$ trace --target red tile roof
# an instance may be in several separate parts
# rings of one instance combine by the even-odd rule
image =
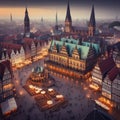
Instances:
[[[29,38],[23,38],[23,41],[26,43],[32,44],[30,43],[35,39]]]
[[[38,40],[31,38],[25,38],[23,39],[24,45],[23,45],[25,49],[27,45],[28,46],[30,47],[28,48],[31,48],[32,40],[35,44],[36,47],[39,41],[40,45],[40,46],[44,44],[45,42],[48,43],[48,40]]]
[[[2,48],[11,49],[15,50],[13,51],[20,50],[21,46],[21,45],[10,43],[5,42],[1,42],[0,45],[1,43]]]
[[[28,45],[29,49],[31,49],[32,40],[33,41],[35,40],[31,38],[23,38],[23,40],[24,46],[23,44],[25,50]]]
[[[99,62],[98,64],[100,68],[102,75],[104,75],[108,73],[108,71],[112,69],[115,65],[115,64],[114,60],[110,57],[106,59]]]
[[[120,75],[120,70],[117,68],[115,63],[113,59],[113,58],[110,57],[106,59],[99,62],[98,64],[100,69],[103,76],[103,80],[106,76],[107,74],[109,79],[111,81],[112,81],[116,78],[119,73]]]
[[[20,50],[22,46],[17,44],[9,43],[5,42],[1,42],[0,44],[3,49],[5,48],[6,50],[6,54],[8,54],[9,58],[10,58],[12,50],[14,50],[15,55],[17,51],[20,53]],[[5,56],[6,56],[6,55],[5,54]]]
[[[4,39],[4,41],[8,41],[13,40],[16,38],[16,35],[11,35],[13,36],[6,36]]]
[[[120,75],[120,71],[119,70],[116,66],[114,67],[109,71],[108,76],[111,81],[112,81],[116,78],[119,73]]]
[[[0,80],[2,80],[5,72],[6,67],[8,69],[12,77],[13,73],[12,75],[12,69],[11,64],[9,60],[5,60],[5,61],[0,62]]]

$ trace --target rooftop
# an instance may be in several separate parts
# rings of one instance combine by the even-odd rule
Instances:
[[[7,68],[11,75],[12,77],[12,71],[11,64],[9,60],[4,60],[6,61],[0,62],[0,80],[2,80],[6,69]]]
[[[66,48],[68,55],[71,57],[74,50],[75,49],[77,48],[78,52],[80,56],[80,59],[85,60],[88,56],[88,55],[90,48],[94,49],[97,55],[100,53],[100,48],[99,44],[87,42],[83,42],[80,44],[79,45],[79,41],[72,38],[68,39],[69,38],[63,38],[59,41],[55,40],[52,41],[50,48],[51,52],[53,50],[56,45],[57,52],[59,53],[62,49],[63,44]]]
[[[117,68],[115,63],[113,59],[114,58],[108,57],[107,59],[103,60],[101,60],[98,64],[100,68],[100,70],[103,76],[103,79],[108,75],[109,80],[112,81],[116,78],[119,73],[120,75],[120,72],[118,68]]]

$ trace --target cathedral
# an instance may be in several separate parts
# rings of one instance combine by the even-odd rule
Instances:
[[[69,0],[68,1],[67,8],[65,22],[65,33],[69,33],[74,34],[76,33],[81,35],[84,36],[84,35],[91,36],[91,37],[95,35],[96,26],[95,15],[94,9],[94,5],[93,4],[90,18],[88,25],[88,29],[81,29],[80,27],[72,26],[72,19],[71,15],[70,8]]]
[[[49,73],[57,75],[64,77],[71,78],[77,80],[86,80],[90,78],[91,74],[91,72],[90,72],[93,68],[96,62],[98,57],[101,53],[101,47],[99,43],[87,42],[79,41],[79,39],[73,39],[72,37],[68,38],[60,37],[59,40],[52,40],[51,45],[49,51],[49,58],[46,62],[45,60],[45,66]],[[75,35],[73,34],[84,36],[88,38],[89,40],[87,41],[91,41],[90,37],[91,39],[94,35],[95,37],[96,27],[95,14],[94,10],[94,6],[93,4],[92,9],[89,22],[88,24],[88,28],[86,30],[79,27],[75,26],[72,25],[72,19],[71,15],[70,8],[69,0],[68,1],[66,15],[65,21],[64,34],[69,35]]]

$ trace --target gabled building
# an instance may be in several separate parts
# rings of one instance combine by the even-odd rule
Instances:
[[[111,100],[114,101],[114,102],[119,104],[120,107],[120,88],[119,90],[120,86],[120,75],[119,77],[120,73],[119,69],[115,66],[108,72],[108,73],[103,82],[102,87],[102,95]]]
[[[38,40],[30,38],[23,38],[22,42],[23,41],[21,44],[17,44],[4,42],[0,42],[0,61],[9,60],[11,61],[12,65],[13,66],[17,66],[15,65],[23,63],[24,65],[25,60],[35,61],[34,60],[35,57],[39,57],[41,53],[41,51],[44,45],[45,52],[47,48],[48,48],[49,44],[48,40]]]
[[[20,63],[23,63],[25,60],[25,52],[23,46],[20,46],[19,51],[16,51],[16,52],[13,50],[12,49],[10,60],[12,64],[12,66],[16,65]]]
[[[99,57],[100,52],[100,48],[98,44],[91,43],[87,42],[83,42],[80,44],[79,45],[79,41],[71,38],[72,39],[63,38],[59,41],[53,40],[50,47],[49,52],[49,60],[45,62],[45,65],[49,72],[53,72],[64,75],[64,76],[68,76],[72,78],[79,79],[88,79],[90,76],[90,72],[96,62],[98,55]]]
[[[116,43],[113,47],[112,54],[112,56],[115,62],[117,67],[120,68],[120,42]]]
[[[13,112],[17,110],[17,106],[15,98],[14,99],[15,94],[15,90],[14,85],[12,79],[13,81],[13,73],[11,63],[9,60],[5,60],[5,61],[0,62],[0,103],[1,113],[5,116],[9,115]]]
[[[24,38],[23,40],[23,44],[25,52],[25,59],[28,60],[29,59],[30,60],[34,58],[32,57],[36,55],[36,49],[34,41],[34,39],[30,38]]]
[[[14,44],[3,42],[1,44],[0,42],[2,49],[1,56],[0,60],[2,61],[6,60],[10,60],[12,64],[12,66],[16,65],[16,64],[24,62],[25,58],[25,53],[23,47],[23,46],[16,44]]]
[[[9,60],[5,60],[5,61],[0,62],[0,102],[1,102],[9,98],[14,96],[13,87],[14,89],[13,81],[12,83],[13,75],[10,61]]]
[[[35,57],[40,55],[41,51],[41,49],[42,49],[44,45],[45,48],[48,44],[48,40],[40,40],[29,38],[24,38],[23,40],[23,44],[25,52],[25,59],[28,60],[34,60]]]
[[[96,84],[101,87],[102,85],[102,74],[98,65],[98,63],[97,63],[94,68],[92,72],[92,81],[94,84],[95,86]]]
[[[116,107],[120,108],[120,71],[117,67],[113,59],[114,58],[109,57],[103,60],[100,60],[93,70],[92,75],[92,82],[98,85],[101,89],[102,96],[106,98],[116,104],[114,104],[114,107]],[[105,102],[105,104],[107,100],[105,99],[106,100]]]

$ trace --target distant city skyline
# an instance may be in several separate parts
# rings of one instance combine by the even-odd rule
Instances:
[[[33,20],[37,19],[35,20],[41,19],[41,18],[54,20],[56,12],[58,13],[58,20],[63,20],[65,19],[67,4],[67,0],[56,1],[54,0],[33,0],[26,1],[24,0],[17,1],[11,0],[7,0],[3,1],[0,1],[0,19],[8,19],[10,18],[10,14],[12,14],[13,18],[13,20],[16,19],[23,19],[24,17],[25,8],[26,6],[28,7],[29,15],[30,19]],[[82,1],[84,0],[79,1],[77,0],[71,1],[73,0],[68,0],[70,1],[70,5],[72,18],[73,20],[77,19],[81,20],[84,19],[89,20],[91,11],[92,5],[94,2],[95,8],[96,19],[111,19],[120,18],[120,7],[119,9],[120,1],[118,0],[99,0],[92,2],[94,1],[92,0],[88,0]]]

